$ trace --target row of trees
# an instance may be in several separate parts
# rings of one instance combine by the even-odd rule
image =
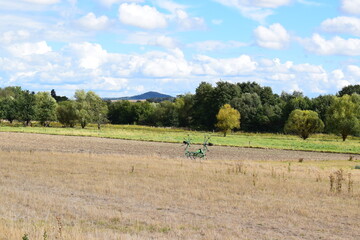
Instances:
[[[50,93],[44,92],[35,93],[23,90],[19,87],[8,87],[0,90],[0,115],[2,119],[6,119],[11,122],[15,119],[23,122],[27,125],[34,119],[46,126],[52,121],[57,120],[65,126],[72,127],[79,123],[83,128],[90,122],[97,123],[99,128],[101,123],[108,122],[115,124],[134,124],[158,126],[180,127],[201,130],[213,130],[221,128],[217,116],[221,107],[227,104],[232,108],[238,111],[241,117],[241,125],[234,128],[250,132],[294,132],[290,127],[286,127],[289,116],[294,110],[311,111],[317,114],[324,126],[317,129],[319,131],[340,133],[343,137],[349,135],[357,135],[359,131],[358,123],[360,118],[359,107],[360,103],[359,96],[352,93],[360,93],[360,85],[349,86],[342,89],[336,96],[330,95],[325,95],[310,99],[300,92],[273,94],[271,87],[263,87],[254,82],[239,83],[235,84],[221,81],[214,86],[208,83],[202,82],[197,88],[194,94],[187,94],[178,96],[172,101],[164,101],[159,103],[149,102],[139,102],[133,103],[128,101],[106,102],[92,91],[86,92],[82,90],[75,91],[74,100],[69,100],[65,97],[57,96],[54,90]]]
[[[68,100],[68,98],[63,96],[56,96],[55,91],[34,93],[27,90],[23,90],[19,87],[7,87],[0,90],[0,118],[8,120],[11,124],[15,120],[23,122],[25,126],[29,126],[30,122],[35,120],[40,122],[44,126],[49,126],[51,122],[57,120],[65,126],[74,127],[78,122],[84,129],[88,123],[93,122],[98,124],[98,128],[100,128],[100,124],[106,122],[108,110],[107,103],[102,100],[98,95],[91,91],[87,92],[83,90],[77,90],[75,93],[75,100]]]

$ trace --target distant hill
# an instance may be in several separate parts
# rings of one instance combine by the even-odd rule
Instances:
[[[111,98],[104,98],[104,100],[109,100],[113,101],[120,100],[129,100],[133,101],[148,100],[157,100],[155,101],[162,100],[166,100],[173,99],[173,97],[169,95],[164,94],[152,91],[150,91],[139,95],[137,95],[129,97]]]

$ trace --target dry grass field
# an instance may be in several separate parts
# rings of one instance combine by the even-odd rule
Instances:
[[[82,152],[69,152],[58,150],[33,149],[20,151],[16,146],[22,143],[23,138],[17,135],[18,141],[13,143],[13,148],[0,147],[0,240],[22,239],[26,233],[28,239],[177,239],[324,239],[360,239],[359,225],[360,219],[360,171],[352,168],[360,164],[357,155],[351,162],[338,155],[327,155],[329,159],[315,160],[307,158],[302,162],[296,159],[279,156],[279,160],[242,160],[224,156],[220,159],[213,158],[202,162],[197,162],[176,156],[172,157],[144,151],[140,154]],[[330,190],[330,175],[334,184]]]

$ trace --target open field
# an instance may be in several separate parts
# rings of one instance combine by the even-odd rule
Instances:
[[[51,125],[58,127],[43,128],[45,127],[22,127],[22,124],[15,124],[12,126],[7,126],[10,124],[3,124],[0,128],[0,132],[11,132],[34,133],[38,133],[56,135],[81,136],[89,136],[116,139],[135,140],[180,143],[189,135],[194,143],[202,143],[205,134],[211,135],[211,141],[217,145],[257,148],[285,149],[292,150],[300,150],[326,152],[351,153],[356,154],[360,153],[360,138],[350,136],[347,141],[343,142],[340,136],[321,134],[314,135],[305,141],[296,136],[279,134],[243,133],[230,134],[224,138],[222,133],[215,133],[191,131],[187,131],[179,129],[161,128],[150,127],[131,125],[106,125],[99,131],[95,125],[89,125],[86,129],[76,128],[61,128],[58,122]]]
[[[207,161],[196,162],[177,155],[169,156],[175,152],[160,153],[166,149],[182,149],[178,144],[152,143],[81,137],[51,136],[35,134],[1,133],[0,160],[0,239],[21,239],[26,233],[29,239],[213,239],[347,239],[360,239],[358,224],[360,220],[360,171],[352,168],[360,164],[358,155],[348,162],[349,155],[322,153],[281,151],[270,153],[263,149],[245,149],[255,151],[235,157],[234,148],[216,147],[210,152],[211,156]],[[334,184],[331,192],[329,177],[332,173],[334,177]],[[343,168],[342,176],[333,173]],[[304,162],[297,161],[303,155]]]

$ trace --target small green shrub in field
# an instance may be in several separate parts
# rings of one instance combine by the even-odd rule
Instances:
[[[356,169],[360,169],[360,165],[356,165],[355,168]]]
[[[29,240],[28,236],[29,235],[25,234],[24,235],[22,238],[22,240]]]

